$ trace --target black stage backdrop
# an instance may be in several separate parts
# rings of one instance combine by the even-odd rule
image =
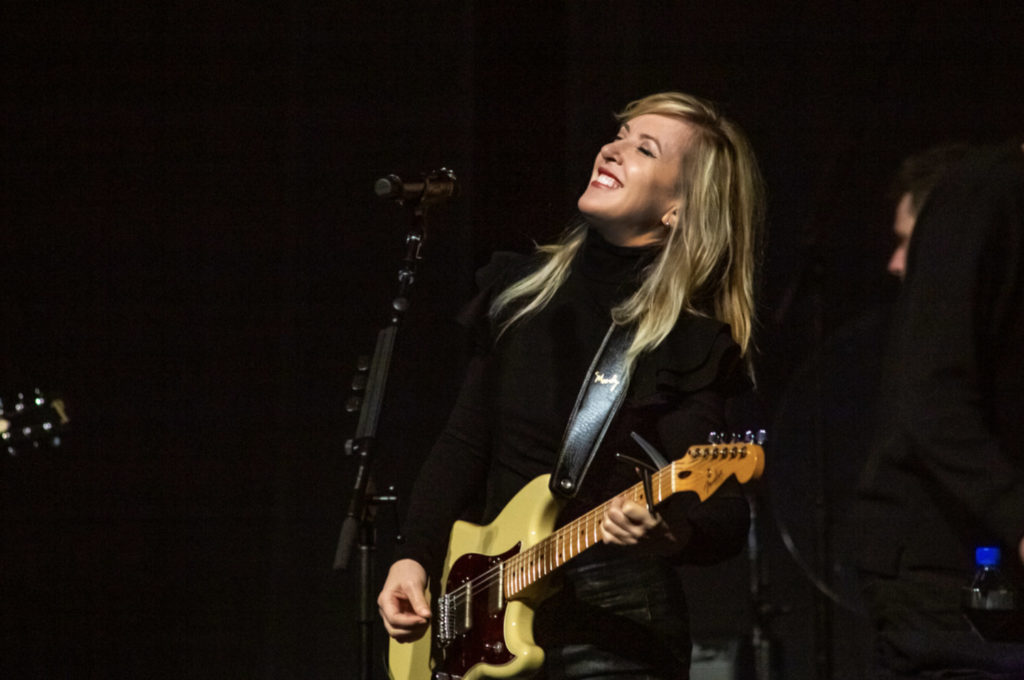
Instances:
[[[690,571],[695,636],[705,645],[745,639],[762,608],[785,678],[860,678],[866,638],[842,555],[842,516],[859,455],[878,342],[869,314],[893,292],[884,270],[890,244],[886,182],[902,156],[943,140],[998,141],[1021,131],[1024,6],[1017,2],[717,3],[391,2],[119,3],[99,11],[84,3],[9,2],[2,11],[2,239],[0,267],[0,389],[7,394],[36,385],[64,395],[73,422],[60,449],[28,450],[0,464],[0,674],[4,677],[358,678],[357,572],[333,572],[333,555],[356,469],[343,447],[356,423],[343,409],[357,356],[371,352],[395,290],[409,219],[406,209],[374,200],[373,181],[390,171],[409,177],[447,165],[459,173],[462,196],[435,213],[408,317],[401,330],[381,431],[376,480],[404,492],[441,423],[458,381],[461,340],[450,318],[472,291],[472,274],[494,248],[525,250],[556,235],[571,217],[595,151],[615,131],[610,112],[652,90],[679,89],[714,99],[751,134],[770,188],[770,223],[761,312],[761,394],[773,434],[766,481],[758,490],[764,565],[764,608],[750,601],[746,557],[713,569]],[[843,607],[821,598],[779,540],[782,526],[812,572],[834,584]],[[379,515],[378,581],[388,561],[396,522],[387,508]]]

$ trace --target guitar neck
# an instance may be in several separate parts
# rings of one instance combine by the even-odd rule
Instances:
[[[555,531],[533,546],[510,558],[505,565],[505,595],[510,599],[600,541],[602,536],[601,524],[608,508],[614,499],[610,499]],[[673,486],[676,462],[651,475],[651,485],[654,505],[676,492]],[[615,497],[643,504],[646,500],[643,484],[639,482]]]
[[[659,504],[675,493],[694,490],[702,501],[706,499],[733,473],[742,484],[761,475],[764,465],[763,450],[756,444],[740,443],[735,444],[696,446],[690,448],[684,457],[674,461],[651,475],[652,506]],[[611,499],[570,522],[527,549],[509,558],[502,566],[505,598],[512,598],[600,541],[602,537],[601,523],[609,506],[615,499]],[[646,500],[643,483],[638,483],[614,497],[645,504]]]

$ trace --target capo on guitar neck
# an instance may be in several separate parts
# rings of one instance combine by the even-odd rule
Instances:
[[[657,471],[648,463],[616,452],[616,459],[622,461],[634,464],[635,469],[643,484],[645,499],[648,511],[653,515],[655,514],[652,498],[653,495],[651,483],[651,475],[652,471]]]
[[[655,512],[652,497],[651,474],[668,465],[667,459],[652,445],[633,430],[631,437],[651,459],[654,464],[618,453],[615,454],[617,460],[625,461],[633,464],[643,484],[646,503],[648,511],[654,516]]]

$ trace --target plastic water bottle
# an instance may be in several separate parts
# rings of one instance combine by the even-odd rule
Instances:
[[[978,547],[975,552],[976,569],[970,588],[965,590],[964,597],[964,608],[975,610],[996,610],[1000,611],[1011,610],[1015,608],[1015,591],[1000,569],[1001,553],[999,547]]]
[[[1006,639],[1010,627],[1014,627],[1016,603],[1016,594],[1012,584],[1000,568],[1001,553],[998,547],[978,547],[975,552],[976,570],[970,587],[962,588],[962,606],[964,613],[977,632],[984,638],[994,640]]]

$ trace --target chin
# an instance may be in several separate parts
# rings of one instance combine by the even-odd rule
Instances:
[[[588,210],[582,205],[578,205],[579,211],[586,223],[591,226],[600,230],[603,226],[604,222],[599,216],[592,211]]]
[[[583,214],[587,219],[592,221],[600,219],[601,209],[599,197],[595,198],[584,193],[578,200],[577,205],[579,212]]]

